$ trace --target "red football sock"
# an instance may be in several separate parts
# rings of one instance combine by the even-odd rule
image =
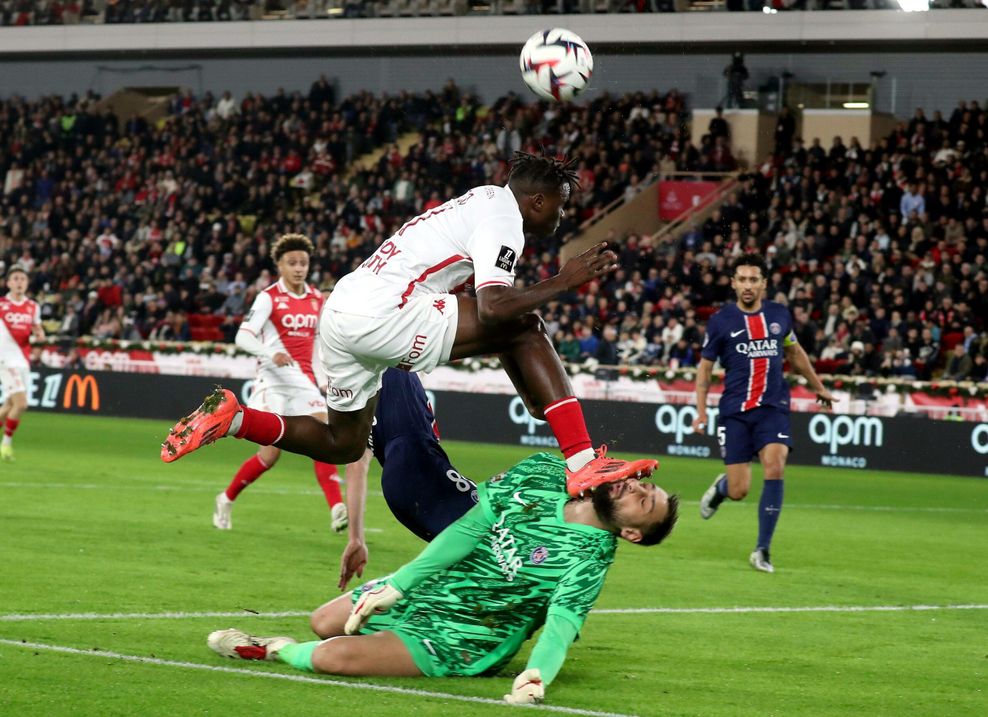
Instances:
[[[8,437],[12,437],[19,425],[20,421],[19,419],[13,419],[7,418],[5,424],[4,430],[4,434]]]
[[[259,456],[255,454],[241,465],[238,471],[225,492],[228,499],[232,501],[248,486],[258,479],[263,473],[267,471],[270,467],[261,460]]]
[[[285,428],[284,419],[279,415],[243,406],[243,416],[241,426],[235,437],[239,439],[246,439],[259,445],[265,446],[272,445],[283,437]]]
[[[544,408],[544,414],[559,444],[560,450],[566,458],[592,447],[580,403],[575,397],[569,396],[554,402]]]
[[[318,482],[330,507],[330,508],[342,502],[342,496],[339,479],[338,481],[339,474],[335,465],[317,461],[313,461],[315,474]]]

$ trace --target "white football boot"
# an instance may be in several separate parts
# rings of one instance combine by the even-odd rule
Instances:
[[[349,522],[347,509],[345,503],[338,503],[331,508],[331,527],[334,532],[341,533],[347,529]]]
[[[228,530],[232,529],[232,515],[233,502],[226,496],[225,491],[217,495],[215,501],[215,506],[212,521],[215,528],[222,530]]]
[[[221,656],[249,660],[264,660],[273,661],[277,652],[288,644],[297,644],[296,640],[289,637],[263,637],[253,636],[233,628],[211,632],[206,640],[209,648]]]
[[[749,558],[749,561],[752,567],[759,571],[770,573],[774,573],[774,568],[770,560],[769,551],[760,548],[758,548],[752,552]]]
[[[699,504],[700,515],[705,520],[711,518],[716,512],[720,504],[725,498],[722,497],[720,502],[714,503],[717,496],[717,483],[727,475],[722,473],[718,475],[710,486],[703,495]]]

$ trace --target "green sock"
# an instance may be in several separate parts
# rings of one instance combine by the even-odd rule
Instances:
[[[297,644],[289,644],[280,649],[276,654],[277,659],[299,670],[310,672],[315,672],[312,662],[312,656],[315,650],[322,641],[310,641]]]

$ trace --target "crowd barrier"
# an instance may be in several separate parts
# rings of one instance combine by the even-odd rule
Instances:
[[[894,417],[815,413],[792,413],[792,437],[795,447],[789,463],[806,465],[988,477],[988,423],[941,421],[912,417]],[[28,399],[30,409],[90,415],[175,419],[191,410],[216,384],[216,378],[44,369],[32,372]],[[709,424],[702,434],[693,434],[691,427],[696,408],[686,405],[585,400],[583,404],[592,437],[607,442],[613,451],[710,458],[719,458],[717,410],[709,411]],[[535,450],[557,447],[548,425],[531,417],[518,396],[430,390],[443,437],[450,439],[528,446]],[[224,378],[223,384],[246,401],[253,383],[249,380]]]

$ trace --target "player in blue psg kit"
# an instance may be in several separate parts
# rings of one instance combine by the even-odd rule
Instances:
[[[382,465],[381,485],[386,502],[393,515],[409,530],[423,540],[430,541],[446,527],[468,512],[478,501],[477,486],[454,468],[440,443],[433,411],[417,374],[392,368],[383,374],[382,400],[377,403],[369,448],[361,460],[348,466],[346,471],[349,542],[342,555],[339,587],[343,589],[354,574],[361,576],[368,559],[363,523],[368,470],[372,456]]]
[[[771,573],[770,546],[783,501],[785,463],[792,445],[789,415],[790,393],[783,369],[783,361],[788,361],[793,370],[805,377],[821,405],[829,410],[834,399],[819,379],[806,353],[796,341],[788,308],[779,303],[763,300],[767,285],[768,268],[760,256],[749,254],[738,259],[733,266],[732,286],[737,296],[737,304],[727,304],[714,314],[708,322],[696,380],[697,414],[692,430],[700,432],[708,425],[707,399],[714,363],[718,361],[725,370],[724,389],[719,403],[717,433],[727,473],[719,475],[700,500],[700,513],[705,520],[711,518],[726,497],[738,502],[747,495],[751,481],[751,461],[756,455],[762,464],[765,479],[760,501],[758,542],[749,559],[755,569]]]

